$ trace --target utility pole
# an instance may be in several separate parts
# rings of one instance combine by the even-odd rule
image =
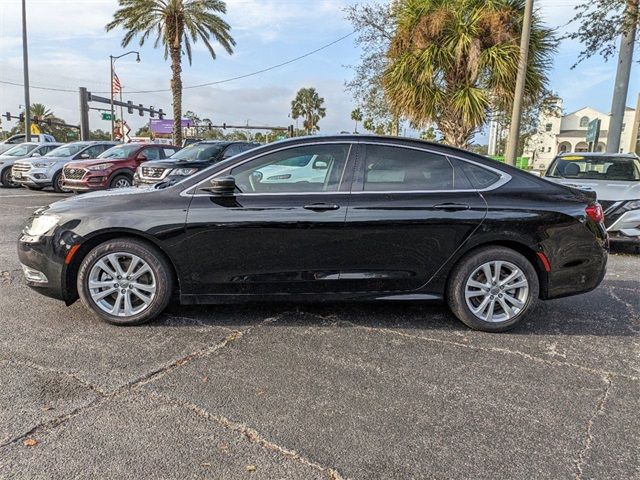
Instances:
[[[526,0],[521,37],[520,52],[520,59],[513,102],[513,107],[509,134],[505,157],[505,162],[515,167],[518,146],[519,142],[522,107],[524,96],[528,59],[531,25],[533,9],[533,0]]]
[[[22,32],[23,54],[23,63],[24,85],[25,107],[25,140],[30,142],[31,138],[30,128],[31,130],[30,107],[29,82],[28,59],[27,29],[26,22],[26,0],[22,0]]]
[[[621,39],[617,71],[611,110],[611,116],[607,141],[607,153],[618,153],[620,148],[622,130],[630,77],[637,26],[637,19],[640,0],[628,0],[624,17],[625,29]]]

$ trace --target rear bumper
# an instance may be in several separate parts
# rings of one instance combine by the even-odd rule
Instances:
[[[601,251],[590,255],[579,264],[575,265],[569,263],[563,266],[551,266],[551,271],[547,273],[547,284],[543,294],[543,299],[551,299],[558,298],[586,293],[593,290],[599,286],[603,280],[606,273],[608,258],[608,250],[602,248]]]

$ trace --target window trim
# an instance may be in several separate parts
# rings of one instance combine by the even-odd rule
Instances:
[[[483,164],[454,154],[445,153],[432,149],[410,145],[400,145],[388,142],[377,142],[368,140],[358,141],[333,140],[308,143],[284,147],[270,151],[258,156],[254,156],[228,167],[209,176],[194,185],[183,190],[179,196],[200,197],[210,197],[210,194],[198,193],[199,187],[203,184],[219,176],[224,176],[232,169],[258,158],[276,152],[300,146],[342,144],[349,144],[350,148],[340,184],[341,186],[346,172],[346,166],[348,165],[355,147],[357,147],[353,158],[354,166],[354,174],[362,152],[362,146],[371,145],[410,149],[438,155],[445,156],[454,169],[451,158],[468,163],[495,173],[500,177],[496,182],[482,189],[425,190],[375,191],[353,190],[356,178],[352,178],[350,188],[346,191],[324,192],[286,192],[264,193],[236,193],[239,196],[310,195],[364,194],[368,195],[446,193],[467,193],[492,191],[506,184],[512,179],[511,175],[498,169]]]

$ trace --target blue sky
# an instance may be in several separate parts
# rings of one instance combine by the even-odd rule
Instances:
[[[190,85],[225,79],[277,64],[331,42],[353,30],[343,15],[343,7],[356,2],[349,0],[228,0],[227,20],[238,45],[233,56],[218,49],[218,58],[212,62],[202,45],[196,47],[192,66],[184,65],[183,84]],[[321,131],[329,133],[354,128],[348,114],[355,106],[350,94],[344,91],[344,82],[353,75],[347,66],[358,62],[359,51],[352,37],[305,59],[261,75],[215,86],[184,91],[183,106],[217,122],[289,125],[290,101],[300,87],[315,86],[326,101],[327,117],[320,122]],[[125,51],[120,46],[121,32],[105,33],[104,28],[117,6],[117,0],[27,0],[31,85],[74,89],[82,85],[95,92],[109,89],[109,54],[117,55]],[[566,112],[588,105],[609,112],[616,64],[596,57],[571,70],[580,49],[579,43],[565,41],[560,47],[551,76],[551,87],[564,98]],[[135,63],[133,55],[119,60],[116,69],[125,89],[124,98],[170,111],[170,93],[137,94],[127,95],[126,91],[168,88],[170,70],[160,50],[154,50],[151,43],[140,48],[142,63]],[[20,0],[3,0],[0,4],[0,80],[18,82],[22,80],[20,22]],[[78,94],[32,89],[32,102],[46,103],[58,115],[73,123],[78,121]],[[535,4],[549,25],[565,30],[577,0],[536,0]],[[0,111],[16,112],[23,101],[22,88],[0,84]],[[634,106],[640,86],[640,69],[637,62],[634,66],[628,105]],[[101,120],[97,112],[91,112],[91,128],[108,128],[110,124]],[[135,114],[127,117],[129,124],[136,128],[148,120]]]

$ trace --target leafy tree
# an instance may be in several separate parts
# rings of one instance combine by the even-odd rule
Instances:
[[[91,130],[89,136],[91,140],[110,140],[111,137],[109,132],[107,132],[101,129]]]
[[[519,59],[519,47],[525,0],[401,0],[394,4],[393,17],[396,29],[388,51],[388,64],[382,81],[392,112],[407,119],[418,128],[434,123],[442,134],[446,143],[464,148],[483,124],[491,107],[508,112],[512,104]],[[551,64],[557,41],[552,30],[543,26],[538,14],[534,14],[525,89],[525,104],[533,104],[543,92],[548,82],[547,71]]]
[[[148,125],[144,125],[135,132],[135,136],[138,137],[152,137],[152,133]]]
[[[139,44],[143,45],[152,34],[156,37],[154,47],[163,45],[165,58],[170,58],[172,71],[171,86],[173,101],[174,133],[174,142],[179,146],[182,142],[181,120],[182,116],[182,57],[185,52],[190,65],[192,61],[192,43],[202,40],[212,58],[216,59],[216,53],[211,42],[215,40],[227,53],[232,54],[235,41],[230,34],[230,27],[217,13],[226,13],[226,3],[221,0],[118,0],[120,8],[115,12],[113,20],[105,26],[108,32],[116,28],[122,28],[126,31],[122,41],[122,47],[127,47],[135,37],[139,37]]]
[[[363,116],[360,108],[355,108],[351,113],[351,120],[355,121],[355,126],[354,133],[358,133],[358,123],[362,121],[363,120]]]
[[[346,87],[353,95],[362,111],[364,117],[378,123],[383,123],[395,120],[390,110],[383,85],[382,76],[388,64],[387,52],[395,31],[395,25],[392,19],[391,3],[376,3],[356,4],[345,9],[346,16],[357,33],[356,42],[359,46],[361,51],[360,63],[352,68],[354,72],[354,78],[346,83]],[[375,127],[367,130],[374,131]]]
[[[326,117],[326,110],[323,106],[325,99],[319,96],[315,88],[301,88],[298,92],[291,104],[291,115],[293,119],[303,118],[303,125],[307,134],[312,134],[315,130],[319,130],[318,123],[320,119]]]
[[[435,142],[439,141],[438,139],[438,135],[435,128],[431,125],[429,128],[422,132],[421,131],[420,138],[423,140],[431,142]]]
[[[580,24],[578,30],[567,35],[566,38],[579,41],[584,47],[578,58],[576,65],[586,59],[598,54],[602,56],[606,62],[618,51],[618,39],[627,32],[631,32],[640,27],[640,13],[638,9],[639,0],[591,0],[576,6],[576,14],[570,23]],[[640,37],[634,35],[633,41],[640,45]]]

